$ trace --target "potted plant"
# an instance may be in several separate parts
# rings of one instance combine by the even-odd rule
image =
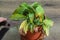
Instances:
[[[47,17],[46,17],[44,13],[45,13],[43,8],[42,7],[39,3],[36,2],[34,3],[31,5],[30,5],[27,3],[22,3],[21,6],[20,4],[18,8],[17,6],[17,8],[13,13],[11,17],[12,20],[18,20],[23,19],[24,20],[20,25],[19,31],[21,38],[21,40],[42,40],[44,37],[49,35],[49,30],[53,24],[53,21],[51,20]],[[22,34],[23,34],[23,35],[22,36]]]

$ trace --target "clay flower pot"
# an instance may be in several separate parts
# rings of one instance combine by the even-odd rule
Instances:
[[[21,35],[19,36],[21,36],[21,40],[43,40],[45,35],[44,31],[43,30],[41,26],[38,30],[40,31],[36,32],[31,33],[29,30],[25,36]]]

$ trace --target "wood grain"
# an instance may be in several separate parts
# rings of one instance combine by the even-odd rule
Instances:
[[[50,36],[44,39],[45,40],[60,40],[60,0],[0,0],[0,16],[7,17],[8,18],[18,6],[19,5],[24,2],[27,2],[28,4],[32,4],[32,3],[37,1],[37,2],[41,3],[45,11],[45,14],[52,19],[55,23],[53,27],[51,28],[50,32]],[[7,33],[2,40],[20,40],[18,33],[16,28],[11,28]],[[13,25],[14,25],[14,24],[13,23]]]

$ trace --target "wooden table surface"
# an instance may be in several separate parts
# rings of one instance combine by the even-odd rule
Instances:
[[[18,6],[20,4],[24,2],[26,2],[30,4],[37,1],[37,2],[41,3],[45,11],[45,14],[49,17],[55,22],[53,27],[51,28],[50,32],[50,36],[47,37],[43,40],[60,40],[60,0],[0,0],[0,16],[4,17],[9,18],[9,17]],[[16,27],[11,27],[10,29],[6,34],[2,40],[20,40],[20,37],[18,31]],[[16,26],[14,23],[12,24],[15,26]]]

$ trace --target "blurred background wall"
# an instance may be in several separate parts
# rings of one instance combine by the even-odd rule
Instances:
[[[41,3],[45,11],[45,14],[49,17],[55,22],[53,27],[51,28],[50,32],[50,36],[47,37],[43,40],[60,40],[60,0],[0,0],[0,16],[4,17],[9,18],[9,17],[18,6],[20,4],[24,2],[26,2],[30,4],[34,3],[32,2],[37,2]],[[20,40],[18,33],[16,30],[18,29],[14,28],[11,28],[6,34],[2,40]]]

